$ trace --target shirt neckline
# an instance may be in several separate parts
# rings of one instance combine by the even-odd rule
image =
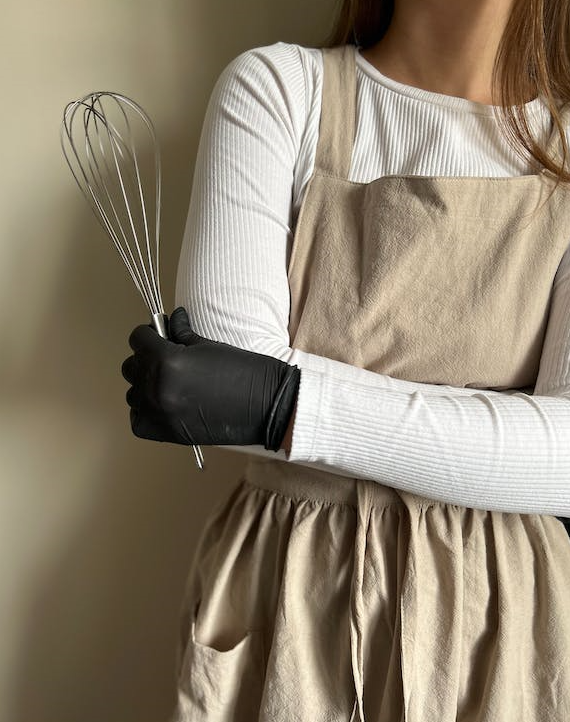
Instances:
[[[498,110],[500,106],[489,105],[459,97],[433,92],[397,81],[383,74],[373,65],[361,55],[359,46],[355,51],[357,66],[367,75],[393,92],[428,103],[442,106],[472,114],[490,116],[496,115],[494,109]],[[543,110],[543,99],[539,96],[523,105],[526,111],[532,113]]]

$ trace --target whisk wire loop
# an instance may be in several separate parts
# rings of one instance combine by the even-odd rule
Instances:
[[[141,257],[141,265],[145,274],[145,279],[148,287],[154,291],[156,287],[156,281],[153,271],[153,263],[151,257],[149,232],[145,206],[143,188],[140,175],[139,165],[134,144],[132,140],[133,136],[128,118],[121,104],[117,102],[118,107],[123,115],[127,128],[127,137],[131,139],[130,156],[133,160],[136,177],[136,184],[141,205],[142,211],[141,215],[144,227],[148,261],[152,282],[148,279],[146,266]],[[117,149],[122,152],[117,140],[122,141],[121,136],[111,123],[107,123],[106,128],[116,170],[128,215],[133,236],[136,239],[136,231],[132,214],[126,191],[121,165],[117,158]],[[163,312],[160,300],[155,295],[152,300],[154,305],[153,313]],[[160,173],[157,173],[157,183],[160,183]],[[101,108],[100,97],[96,99]],[[140,254],[140,248],[137,243],[137,248]],[[155,142],[154,132],[152,135]]]
[[[145,290],[145,299],[152,313],[163,313],[163,309],[155,291],[156,281],[152,272],[153,263],[150,254],[150,244],[142,184],[135,149],[132,143],[131,129],[126,115],[120,104],[117,104],[124,117],[127,127],[127,137],[131,138],[131,148],[129,149],[116,127],[104,114],[99,96],[90,105],[86,105],[84,113],[84,123],[86,143],[86,154],[93,177],[98,189],[105,194],[127,248],[141,287]],[[148,277],[146,265],[142,258],[131,207],[125,186],[124,170],[117,157],[117,151],[125,161],[121,144],[123,145],[130,161],[134,164],[136,175],[135,185],[141,202],[142,212],[141,217],[144,225],[149,267],[151,268],[152,282]],[[134,259],[129,241],[114,204],[109,190],[105,184],[89,134],[89,121],[92,113],[94,117],[92,124],[99,144],[100,155],[105,165],[107,174],[116,173],[135,246],[139,255],[140,264]],[[99,119],[108,137],[108,142],[112,155],[112,162],[105,150],[102,133],[98,130],[97,119]],[[94,108],[95,101],[99,103],[100,112]],[[141,269],[145,277],[144,283],[140,276]],[[159,175],[156,183],[160,182]]]
[[[104,222],[104,226],[110,234],[137,287],[149,308],[153,309],[154,305],[151,293],[150,284],[145,285],[141,277],[140,271],[134,256],[124,228],[108,188],[104,181],[104,177],[95,152],[89,129],[90,114],[94,115],[92,124],[97,130],[97,119],[99,115],[93,106],[85,105],[83,121],[85,136],[85,155],[92,181],[88,185],[89,192]],[[112,172],[104,147],[101,136],[97,132],[97,142],[99,146],[99,152],[107,174]],[[105,199],[111,211],[119,233],[115,229],[100,198]],[[118,237],[120,233],[130,258],[130,263]]]

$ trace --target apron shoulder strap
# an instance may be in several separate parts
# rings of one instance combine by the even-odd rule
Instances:
[[[356,70],[355,45],[344,45],[331,48],[322,48],[323,60],[323,77],[321,110],[319,130],[315,161],[315,168],[338,177],[347,178],[350,168],[355,133],[356,95]]]

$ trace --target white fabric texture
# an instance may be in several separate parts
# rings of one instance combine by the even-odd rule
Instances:
[[[320,113],[322,78],[321,50],[280,42],[243,52],[225,67],[213,90],[203,124],[176,283],[175,304],[186,306],[192,327],[199,335],[283,360],[302,369],[290,455],[265,450],[262,446],[225,446],[231,450],[281,459],[345,476],[362,478],[447,503],[494,511],[570,516],[570,250],[565,253],[554,279],[550,312],[536,386],[523,390],[492,391],[422,383],[398,379],[289,347],[288,325],[290,302],[287,272],[296,219],[307,183],[313,171]],[[357,128],[349,180],[366,183],[384,175],[501,176],[525,175],[535,172],[514,153],[503,136],[490,106],[405,85],[386,77],[357,53]],[[540,97],[526,104],[536,135],[545,141],[550,133],[550,116]]]

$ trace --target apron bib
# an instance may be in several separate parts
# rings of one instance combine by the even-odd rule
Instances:
[[[553,516],[510,514],[465,508],[412,495],[363,479],[355,479],[279,460],[250,456],[245,472],[232,493],[211,515],[196,551],[183,602],[178,665],[178,705],[171,722],[498,722],[559,722],[570,718],[570,543],[563,525]],[[548,199],[553,183],[544,173],[511,178],[385,176],[366,184],[348,181],[356,122],[356,70],[354,45],[323,50],[323,98],[315,167],[300,208],[288,271],[291,294],[290,346],[404,380],[497,390],[534,387],[547,323],[553,279],[568,242],[570,203],[563,185]],[[550,153],[558,153],[554,128],[548,144]]]

